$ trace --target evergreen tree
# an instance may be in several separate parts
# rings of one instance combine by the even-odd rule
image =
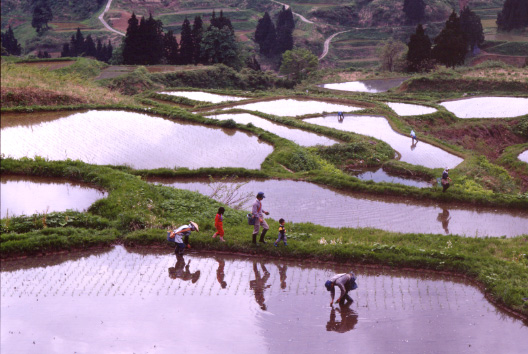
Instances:
[[[281,54],[289,50],[293,49],[293,32],[295,25],[292,12],[290,7],[286,10],[284,6],[280,12],[279,11],[276,28],[276,32],[277,42],[275,48],[276,53]]]
[[[37,0],[34,5],[32,15],[32,26],[38,34],[41,34],[43,31],[48,29],[48,22],[53,21],[53,15],[51,9],[46,0]]]
[[[96,56],[95,54],[96,59],[100,61],[104,61],[104,57],[103,46],[102,41],[98,38],[96,41]]]
[[[144,50],[142,64],[152,65],[159,64],[163,55],[163,29],[162,22],[153,18],[151,13],[149,17],[146,21],[141,21],[140,25],[141,41],[144,47]]]
[[[123,56],[123,64],[135,64],[137,61],[138,50],[139,26],[139,22],[136,17],[134,12],[131,17],[128,21],[128,25],[123,45],[122,58]]]
[[[103,60],[104,62],[108,63],[112,57],[113,53],[113,47],[110,40],[109,40],[107,45],[106,46],[103,46],[103,51],[104,55]]]
[[[97,56],[97,53],[95,43],[92,38],[89,34],[86,38],[84,45],[85,50],[85,54],[86,56],[95,57]]]
[[[410,40],[408,44],[407,61],[407,70],[411,72],[417,72],[426,71],[430,68],[431,56],[431,43],[430,38],[426,34],[421,23],[416,28],[416,32],[410,36]]]
[[[202,39],[201,50],[202,56],[207,63],[214,64],[221,63],[238,69],[241,65],[238,53],[238,46],[233,32],[225,25],[222,29],[212,26],[206,31],[205,31]]]
[[[507,31],[511,31],[513,29],[521,29],[528,26],[528,0],[505,0],[502,10],[498,13],[496,22],[499,30]]]
[[[77,31],[74,37],[73,34],[70,41],[70,50],[71,56],[81,56],[85,54],[85,41],[81,31],[80,32],[80,28],[77,28]]]
[[[271,21],[266,37],[260,46],[260,53],[264,55],[269,57],[273,55],[277,50],[277,35],[275,27],[273,23]]]
[[[255,32],[255,42],[259,45],[260,51],[260,53],[264,54],[264,52],[262,46],[267,37],[271,27],[272,26],[274,27],[273,23],[268,13],[269,12],[265,12],[262,18],[258,20],[258,23]],[[275,28],[272,29],[275,31]]]
[[[425,4],[424,0],[404,0],[403,9],[406,16],[407,22],[411,24],[416,24],[424,18],[425,12]]]
[[[217,27],[215,28],[221,29],[225,26],[227,26],[234,34],[234,29],[231,22],[229,18],[223,16],[223,10],[220,11],[220,16],[216,17],[214,9],[211,17],[209,29],[212,27]]]
[[[453,11],[441,32],[434,40],[434,46],[432,50],[432,57],[447,67],[453,67],[463,64],[467,50],[467,44],[466,37],[461,27],[459,18],[455,12]]]
[[[200,53],[201,43],[203,35],[203,22],[201,18],[201,16],[196,16],[194,20],[192,28],[193,50],[193,62],[195,65],[202,62],[202,57],[201,59]]]
[[[480,17],[477,15],[466,6],[462,11],[460,15],[460,23],[463,33],[465,34],[466,40],[472,51],[473,51],[475,47],[480,47],[484,41],[484,34],[482,25]]]
[[[1,33],[1,37],[2,47],[6,50],[9,55],[20,55],[21,53],[21,47],[14,35],[14,33],[10,25],[8,28],[6,32],[5,33]]]
[[[194,44],[192,36],[192,31],[189,20],[186,17],[182,25],[181,35],[180,42],[180,56],[181,64],[187,65],[188,64],[193,64]]]
[[[64,43],[63,46],[61,53],[61,57],[71,57],[71,53],[70,50],[69,45],[68,43]]]
[[[164,35],[164,41],[163,56],[167,64],[174,65],[179,64],[179,55],[178,51],[179,49],[177,40],[174,35],[172,30],[169,30],[167,34]]]

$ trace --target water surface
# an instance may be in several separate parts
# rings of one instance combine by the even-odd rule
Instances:
[[[349,112],[362,110],[362,108],[349,105],[331,103],[322,101],[308,100],[282,99],[269,101],[264,101],[235,106],[227,109],[236,108],[254,111],[281,116],[300,116],[310,114],[318,114],[326,112]]]
[[[459,118],[510,118],[528,114],[528,98],[508,97],[474,97],[476,98],[463,99],[439,103]]]
[[[518,156],[519,160],[523,161],[527,163],[528,163],[528,150],[527,150],[523,152]]]
[[[79,113],[57,113],[55,118],[52,113],[41,115],[32,113],[18,114],[2,114],[1,147],[2,153],[15,158],[41,156],[54,160],[77,159],[94,164],[128,165],[134,168],[144,169],[185,167],[189,168],[212,167],[242,167],[250,169],[259,169],[262,162],[273,150],[272,146],[259,140],[256,136],[235,130],[204,126],[186,122],[175,121],[146,114],[122,111],[88,111]]]
[[[349,353],[360,347],[364,353],[427,353],[434,352],[457,353],[522,353],[528,344],[528,328],[523,322],[504,313],[488,302],[477,288],[455,277],[407,271],[376,270],[348,265],[318,265],[300,261],[289,261],[219,255],[188,254],[178,258],[168,251],[131,253],[118,246],[108,252],[94,255],[74,256],[72,260],[47,258],[2,263],[1,282],[1,346],[4,353],[32,353],[73,352],[96,353],[120,352],[127,353],[172,353],[176,347],[179,353],[322,353],[331,348],[333,352]],[[330,297],[323,284],[332,274],[354,270],[357,276],[358,289],[350,293],[354,302],[348,306],[329,306]]]
[[[401,177],[399,176],[393,176],[386,172],[382,168],[378,168],[373,170],[369,170],[347,171],[347,172],[353,175],[362,180],[368,181],[371,180],[377,183],[381,182],[394,183],[423,188],[431,187],[432,183],[421,180]]]
[[[70,210],[84,211],[97,200],[106,196],[106,192],[94,188],[86,184],[73,182],[63,178],[25,177],[6,175],[2,174],[0,188],[1,209],[0,217],[19,215],[31,215],[35,213],[60,212]]]
[[[263,208],[270,212],[269,218],[277,220],[281,218],[293,222],[306,222],[333,227],[371,227],[384,230],[406,233],[454,234],[472,237],[481,237],[488,236],[495,237],[504,235],[509,237],[527,234],[528,226],[528,211],[510,210],[476,207],[465,207],[449,204],[441,204],[402,198],[397,198],[385,196],[381,197],[345,192],[303,181],[279,180],[242,180],[226,183],[227,190],[236,190],[235,196],[250,196],[243,209],[250,210],[257,191],[263,191],[266,196],[263,202]],[[216,186],[204,180],[188,180],[152,179],[152,181],[177,188],[196,191],[210,197]],[[219,195],[218,200],[223,201]]]
[[[323,88],[346,91],[348,91],[374,93],[386,92],[390,89],[398,86],[408,78],[398,78],[394,79],[387,79],[371,80],[357,81],[338,83],[334,83],[326,84],[322,85]]]
[[[222,120],[226,120],[231,119],[240,124],[246,124],[251,123],[255,126],[268,131],[281,137],[292,141],[301,146],[309,146],[322,145],[329,146],[340,142],[336,140],[326,137],[323,135],[317,134],[303,130],[276,123],[254,115],[246,113],[240,113],[238,114],[224,114],[207,116],[207,118]]]
[[[463,159],[432,145],[419,140],[413,143],[410,136],[404,136],[394,131],[385,117],[375,116],[363,116],[347,115],[342,121],[333,116],[326,116],[322,117],[305,119],[305,122],[356,133],[373,137],[386,142],[394,149],[401,154],[401,161],[430,168],[444,168],[448,165],[451,169],[461,163]]]
[[[245,97],[222,95],[204,92],[194,91],[170,91],[168,92],[159,92],[162,94],[183,97],[197,101],[204,101],[213,103],[217,103],[229,101],[238,101],[243,100],[248,98]]]
[[[431,107],[420,105],[403,103],[389,102],[385,103],[400,116],[411,116],[429,114],[433,113],[437,111],[436,109]]]

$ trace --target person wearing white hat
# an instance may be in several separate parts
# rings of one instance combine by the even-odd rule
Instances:
[[[443,192],[445,192],[450,186],[451,179],[449,176],[449,167],[448,169],[447,166],[443,172],[441,182],[443,188]]]
[[[198,224],[190,220],[188,225],[183,225],[169,233],[168,238],[167,236],[168,241],[176,243],[175,252],[177,254],[183,254],[185,247],[191,248],[189,241],[189,237],[192,231],[198,232],[199,230]],[[183,241],[182,239],[183,236]]]

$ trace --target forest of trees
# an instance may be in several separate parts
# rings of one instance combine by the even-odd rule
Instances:
[[[288,50],[293,49],[293,33],[295,26],[295,24],[291,7],[287,9],[283,6],[278,15],[276,24],[275,26],[268,12],[265,12],[264,16],[258,22],[255,33],[255,41],[259,46],[259,52],[267,57],[271,57],[277,55],[281,55]]]
[[[151,14],[148,19],[143,18],[139,21],[134,13],[129,20],[126,35],[122,45],[122,60],[124,64],[152,65],[161,63],[182,65],[203,63],[208,64],[222,63],[234,67],[240,66],[238,51],[238,46],[231,21],[221,11],[219,16],[213,11],[209,25],[205,30],[200,16],[196,16],[192,25],[187,18],[183,21],[180,37],[180,44],[171,30],[166,33],[163,32],[163,25],[161,21],[154,19]]]
[[[113,52],[113,48],[109,40],[107,44],[103,44],[99,38],[95,42],[90,34],[85,39],[80,29],[78,27],[76,34],[72,35],[69,43],[64,43],[61,52],[61,57],[69,57],[88,56],[93,57],[100,61],[108,62],[112,56]]]
[[[510,31],[514,29],[522,29],[528,26],[528,0],[506,0],[503,6],[503,9],[498,14],[496,22],[499,30]]]
[[[21,46],[18,42],[18,41],[15,37],[12,29],[9,25],[8,28],[5,33],[3,31],[1,34],[1,39],[2,55],[20,55],[21,53]]]

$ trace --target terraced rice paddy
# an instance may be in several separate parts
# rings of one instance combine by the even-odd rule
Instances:
[[[28,177],[12,176],[1,174],[0,194],[1,202],[1,218],[18,215],[31,215],[35,213],[42,213],[58,211],[65,211],[69,209],[81,211],[86,209],[97,200],[106,196],[106,192],[101,191],[87,185],[73,182],[66,179],[55,179],[35,177]]]
[[[433,186],[431,182],[422,181],[413,179],[400,177],[391,175],[386,172],[381,168],[375,170],[357,171],[358,172],[351,171],[347,171],[362,180],[368,181],[371,180],[375,182],[380,182],[395,183],[422,188],[432,187]]]
[[[257,191],[264,191],[266,198],[263,203],[265,210],[270,211],[270,218],[277,220],[282,217],[288,222],[309,222],[320,225],[334,227],[370,227],[390,231],[409,233],[451,234],[472,237],[495,237],[504,235],[510,237],[525,234],[528,229],[528,211],[503,210],[490,208],[466,207],[450,204],[441,204],[402,198],[380,197],[344,192],[307,182],[286,180],[240,180],[240,182],[226,182],[227,190],[236,190],[239,196],[253,196],[243,208],[249,211]],[[196,191],[209,197],[218,187],[203,180],[187,180],[153,179],[150,181],[181,189]],[[222,202],[222,194],[216,198]]]
[[[510,118],[528,114],[528,98],[512,97],[477,97],[473,98],[450,101],[439,103],[459,118]]]
[[[494,352],[521,353],[528,344],[528,328],[523,322],[505,314],[486,300],[480,290],[458,278],[418,272],[353,268],[357,276],[358,289],[349,293],[354,301],[350,306],[329,305],[330,297],[323,284],[332,274],[350,271],[349,267],[257,258],[190,254],[178,258],[169,251],[136,253],[119,246],[107,252],[51,257],[2,263],[1,278],[1,352],[45,353],[58,352],[162,352],[209,353],[225,352],[240,353],[268,353],[289,352],[320,353],[331,347],[338,352],[350,352],[350,348],[360,348],[367,353],[402,352],[410,353],[427,352],[433,345],[451,353],[470,352]],[[502,340],[491,340],[488,333]]]
[[[89,111],[77,113],[2,114],[1,147],[2,153],[15,158],[41,156],[54,160],[77,159],[94,164],[128,165],[134,168],[143,169],[185,167],[189,168],[212,167],[242,167],[252,169],[259,169],[262,162],[273,150],[272,146],[247,133],[234,130],[211,127],[185,122],[179,122],[150,115],[123,111]]]
[[[250,111],[258,111],[263,113],[276,115],[279,116],[289,116],[293,117],[297,116],[301,116],[309,114],[320,114],[326,112],[349,112],[361,110],[362,108],[349,105],[330,103],[322,101],[308,100],[282,99],[277,100],[265,101],[252,103],[230,107],[229,109],[233,108],[242,109]]]
[[[440,168],[448,166],[452,168],[461,163],[463,159],[430,144],[420,141],[413,143],[410,136],[404,136],[395,132],[389,124],[387,119],[383,117],[371,116],[360,116],[348,115],[341,121],[334,116],[326,116],[322,117],[305,119],[305,122],[356,133],[373,137],[386,142],[397,151],[401,156],[401,161],[430,168]],[[417,132],[418,141],[420,139],[419,132]]]
[[[329,146],[340,142],[338,141],[324,136],[299,129],[290,127],[269,121],[269,120],[250,114],[244,113],[238,114],[224,114],[207,116],[207,118],[222,120],[226,120],[231,119],[240,124],[246,124],[250,123],[255,126],[292,141],[301,146],[309,146],[322,145]]]
[[[244,97],[223,95],[197,91],[168,91],[166,92],[160,92],[160,94],[171,95],[173,96],[184,97],[192,100],[209,102],[214,103],[226,102],[231,101],[238,101],[248,99]]]
[[[421,105],[401,103],[390,102],[385,103],[397,114],[400,116],[411,116],[429,114],[433,113],[437,111],[435,108],[430,107]]]
[[[328,89],[346,91],[348,91],[374,93],[386,92],[390,89],[398,86],[408,78],[397,78],[395,79],[387,79],[373,80],[357,81],[338,83],[323,84],[322,87]]]
[[[520,160],[525,162],[528,163],[528,150],[527,150],[523,152],[517,157],[520,159]]]

